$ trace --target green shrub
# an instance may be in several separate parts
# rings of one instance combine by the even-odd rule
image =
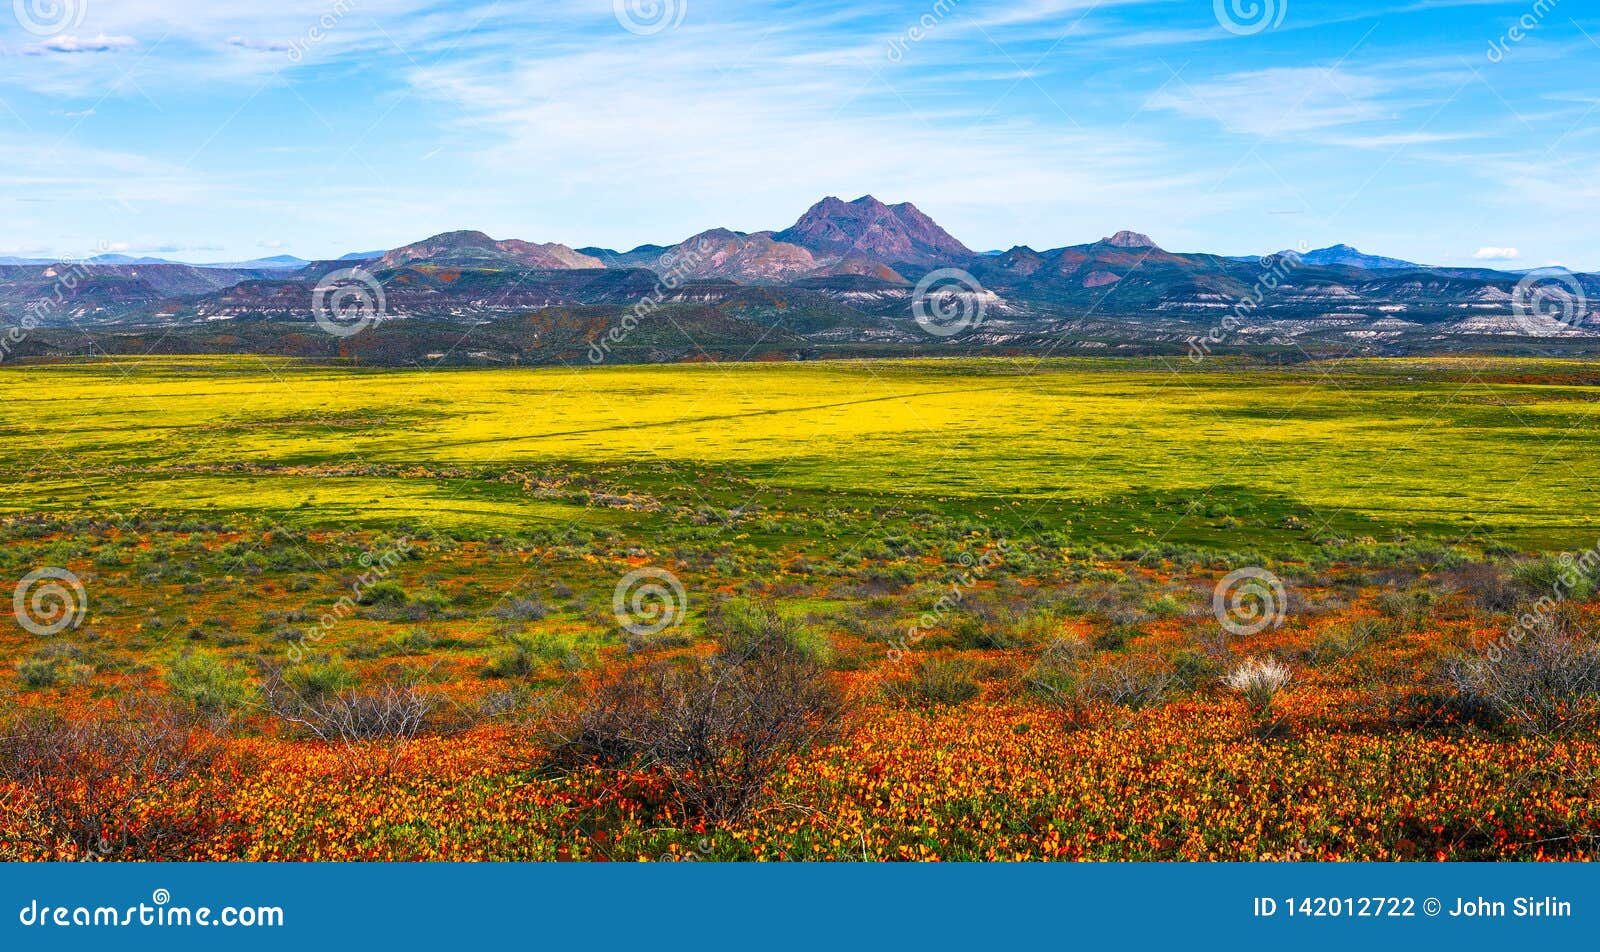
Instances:
[[[559,636],[548,632],[508,634],[506,647],[490,661],[484,674],[493,678],[516,678],[533,676],[550,664],[557,663],[570,672],[583,668],[587,660],[585,654]]]
[[[34,652],[17,663],[18,678],[23,686],[30,689],[40,689],[59,686],[64,683],[79,684],[86,683],[93,675],[94,669],[75,660],[80,653],[80,649],[64,644],[54,644]]]
[[[717,640],[721,653],[737,658],[746,657],[753,653],[776,647],[788,648],[810,662],[824,667],[832,663],[834,656],[833,645],[824,633],[806,624],[795,615],[773,611],[747,599],[733,599],[714,605],[708,614],[706,629]]]
[[[307,698],[316,698],[338,694],[359,684],[359,677],[341,661],[323,660],[303,663],[289,668],[283,675],[284,683],[297,694]]]
[[[1360,617],[1331,625],[1325,628],[1304,654],[1307,659],[1316,663],[1336,661],[1348,658],[1387,638],[1391,630],[1391,623],[1376,618]]]
[[[1402,592],[1398,591],[1384,592],[1377,597],[1375,604],[1379,611],[1398,622],[1404,629],[1410,630],[1419,627],[1427,620],[1434,605],[1436,595],[1428,588]]]
[[[1547,596],[1561,600],[1585,601],[1596,592],[1593,578],[1581,570],[1576,564],[1565,564],[1560,556],[1547,556],[1518,563],[1512,571],[1512,580],[1529,595],[1534,598]]]
[[[1147,598],[1142,605],[1144,610],[1158,617],[1178,617],[1188,614],[1189,606],[1175,595],[1171,593],[1163,593]]]
[[[364,590],[359,599],[365,603],[376,606],[402,606],[407,603],[408,597],[404,588],[396,582],[389,580],[384,580],[376,583]]]
[[[1101,656],[1084,658],[1087,652],[1059,651],[1046,653],[1025,677],[1025,684],[1031,691],[1056,706],[1071,710],[1080,710],[1091,703],[1108,703],[1136,710],[1165,703],[1177,679],[1173,664],[1163,659],[1144,655]]]
[[[232,712],[248,706],[254,695],[244,672],[236,667],[225,664],[205,655],[185,655],[174,662],[166,677],[170,693],[201,711],[216,713]]]
[[[1096,634],[1091,643],[1096,650],[1105,651],[1121,651],[1127,647],[1131,639],[1143,634],[1137,627],[1126,625],[1115,625]]]
[[[20,660],[17,664],[18,677],[23,686],[32,689],[40,689],[56,686],[61,680],[61,663],[59,658],[31,656]]]
[[[1186,690],[1195,690],[1209,684],[1215,683],[1221,675],[1221,666],[1210,654],[1194,649],[1182,649],[1175,652],[1169,657],[1175,682]]]
[[[502,621],[536,621],[541,620],[548,615],[548,609],[539,598],[514,597],[508,598],[490,610],[490,616]]]
[[[883,689],[889,699],[907,703],[955,705],[970,700],[981,693],[981,688],[972,676],[972,667],[961,660],[925,659],[915,665],[908,677],[894,679],[886,682]]]
[[[962,615],[951,624],[951,643],[958,648],[976,650],[1009,650],[1025,645],[1027,641],[1016,622],[1010,619],[988,618],[971,615]]]

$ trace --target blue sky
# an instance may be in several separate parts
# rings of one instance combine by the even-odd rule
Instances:
[[[498,237],[620,247],[679,240],[706,227],[783,228],[823,194],[914,202],[973,248],[1056,247],[1135,228],[1171,249],[1240,254],[1345,241],[1372,252],[1447,265],[1600,267],[1600,6],[1586,0],[1391,0],[1067,0],[878,2],[673,0],[452,2],[417,0],[288,0],[175,4],[167,0],[56,0],[51,12],[23,0],[24,15],[0,20],[0,255],[77,255],[108,249],[205,261],[290,253],[311,258],[395,246],[447,229],[478,228]]]

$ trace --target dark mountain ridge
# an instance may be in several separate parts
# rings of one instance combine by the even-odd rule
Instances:
[[[716,360],[768,343],[878,354],[882,349],[999,348],[1020,352],[1086,348],[1172,348],[1203,339],[1208,347],[1333,348],[1375,353],[1448,351],[1468,341],[1514,338],[1579,346],[1600,336],[1600,277],[1562,272],[1528,276],[1482,268],[1433,268],[1360,252],[1346,245],[1248,258],[1168,251],[1147,235],[1127,229],[1085,244],[974,253],[910,203],[887,205],[869,195],[847,202],[831,196],[816,203],[788,228],[754,233],[714,227],[671,245],[644,245],[625,251],[497,238],[470,229],[443,233],[388,251],[299,264],[284,256],[257,267],[88,262],[0,265],[0,321],[110,333],[124,343],[153,328],[197,346],[281,353],[307,351],[304,334],[317,333],[316,289],[354,267],[383,293],[378,325],[396,355],[435,345],[435,331],[413,334],[396,328],[454,326],[460,338],[498,327],[494,338],[519,360],[548,360],[626,327],[628,344],[607,351],[633,359],[692,359],[701,343]],[[975,316],[946,341],[918,324],[918,293],[937,293],[942,281]],[[1517,297],[1531,280],[1547,283],[1530,309]]]

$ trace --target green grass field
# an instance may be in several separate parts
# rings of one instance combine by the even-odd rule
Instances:
[[[930,511],[995,526],[1049,528],[1080,544],[1298,548],[1330,539],[1409,539],[1542,550],[1593,544],[1599,532],[1600,432],[1590,424],[1600,390],[1589,365],[1553,361],[1471,360],[1360,361],[1282,368],[1240,364],[1070,359],[648,366],[584,369],[381,371],[248,358],[162,359],[6,368],[0,375],[0,463],[9,489],[0,504],[8,512],[110,511],[262,516],[302,526],[422,523],[459,532],[547,529],[576,523],[650,534],[689,510],[745,508],[800,517],[837,510],[840,526],[867,530],[883,512]]]

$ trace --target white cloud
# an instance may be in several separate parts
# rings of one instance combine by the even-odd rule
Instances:
[[[1478,249],[1473,255],[1473,259],[1485,261],[1507,261],[1514,260],[1520,257],[1518,249],[1511,247],[1502,247],[1486,246]]]
[[[137,45],[137,40],[131,36],[117,35],[108,35],[103,33],[92,37],[81,37],[73,35],[63,35],[51,38],[36,46],[29,48],[28,52],[35,55],[47,53],[64,54],[103,53],[127,49]]]

